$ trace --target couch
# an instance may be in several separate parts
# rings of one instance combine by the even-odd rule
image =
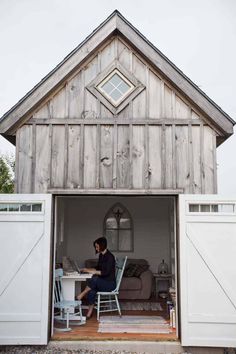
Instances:
[[[119,299],[149,299],[151,295],[152,290],[153,278],[152,272],[149,270],[149,266],[148,262],[144,259],[128,259],[125,270],[120,287],[119,295]],[[85,268],[94,268],[97,264],[97,259],[89,259],[85,261]]]

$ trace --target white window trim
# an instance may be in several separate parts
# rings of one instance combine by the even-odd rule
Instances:
[[[119,106],[120,103],[135,89],[135,87],[119,70],[115,69],[96,86],[96,89],[108,99],[115,107]],[[102,87],[105,83],[109,82],[110,78],[116,74],[131,88],[126,92],[126,93],[122,95],[120,99],[116,101],[112,99],[112,97],[108,94],[106,92]]]

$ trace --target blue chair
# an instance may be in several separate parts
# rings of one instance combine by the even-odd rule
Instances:
[[[70,331],[71,329],[69,326],[70,320],[73,315],[73,324],[76,325],[81,325],[86,323],[86,318],[82,316],[82,314],[81,301],[77,300],[78,301],[71,301],[65,300],[63,299],[62,288],[62,283],[61,279],[63,275],[63,269],[55,269],[54,297],[54,309],[59,309],[59,316],[58,314],[54,315],[54,319],[57,320],[62,321],[66,321],[66,328],[55,328],[55,330],[62,331]],[[71,310],[75,310],[73,314],[70,314]]]
[[[126,264],[127,260],[127,256],[123,259],[116,259],[116,288],[113,290],[109,292],[97,292],[97,300],[95,306],[97,310],[97,320],[99,321],[101,311],[102,312],[109,312],[118,311],[120,317],[121,316],[121,312],[118,297],[120,285],[124,271]]]

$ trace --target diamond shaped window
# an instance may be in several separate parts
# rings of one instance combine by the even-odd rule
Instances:
[[[135,88],[133,84],[123,75],[116,69],[115,69],[101,82],[97,85],[97,89],[115,106],[118,106],[133,90]]]

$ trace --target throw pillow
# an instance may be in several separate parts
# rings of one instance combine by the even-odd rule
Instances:
[[[124,277],[133,277],[136,269],[135,264],[132,264],[132,263],[128,265],[125,269],[124,273]]]
[[[144,271],[148,270],[149,266],[150,265],[144,264],[134,264],[130,263],[126,268],[124,272],[124,277],[140,277],[140,276]]]
[[[144,271],[148,270],[149,266],[150,265],[144,264],[136,264],[136,266],[134,274],[135,277],[140,277],[140,276]]]

